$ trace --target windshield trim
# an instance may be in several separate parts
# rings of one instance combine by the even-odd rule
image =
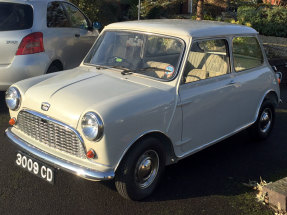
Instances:
[[[181,38],[174,36],[167,35],[156,33],[141,31],[134,30],[114,29],[107,29],[102,32],[97,39],[92,48],[91,48],[83,61],[83,65],[90,66],[96,66],[93,64],[85,62],[87,61],[85,60],[89,57],[98,41],[99,40],[103,37],[106,32],[123,32],[138,33],[142,34],[149,35],[159,36],[167,38],[175,39],[179,41],[183,44],[183,47],[179,57],[178,60],[176,67],[177,68],[176,73],[172,79],[166,80],[150,76],[138,73],[133,73],[130,75],[140,76],[138,77],[143,77],[155,80],[158,80],[162,82],[170,82],[174,80],[178,77],[180,69],[182,65],[183,57],[186,50],[186,45],[185,41]],[[106,68],[109,69],[111,68]]]

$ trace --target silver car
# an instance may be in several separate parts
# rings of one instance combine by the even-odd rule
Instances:
[[[63,1],[44,0],[40,1],[33,0],[29,1],[23,0],[0,0],[0,91],[5,90],[12,84],[23,79],[52,72],[73,68],[79,65],[91,47],[98,35],[98,30],[95,30],[91,22],[77,7],[70,3]]]
[[[200,22],[185,20],[147,20],[141,21],[115,23],[106,27],[81,65],[73,70],[36,77],[19,82],[10,87],[6,94],[6,102],[10,110],[10,126],[6,131],[6,135],[20,150],[15,158],[17,165],[53,184],[55,177],[55,167],[90,180],[106,180],[114,178],[116,188],[122,196],[129,199],[138,200],[149,196],[159,182],[165,167],[216,143],[247,128],[255,139],[262,140],[268,137],[273,128],[275,116],[275,108],[280,100],[280,92],[277,78],[269,64],[258,38],[258,34],[254,29],[244,26],[213,22]]]

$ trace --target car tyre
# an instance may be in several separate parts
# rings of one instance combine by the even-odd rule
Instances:
[[[50,67],[48,69],[46,74],[48,74],[56,72],[62,71],[62,69],[61,65],[55,64],[54,64],[50,65]]]
[[[249,129],[251,136],[254,140],[258,140],[258,141],[267,139],[269,136],[273,128],[275,120],[275,105],[269,100],[265,100],[262,104],[256,121]]]
[[[142,140],[137,143],[127,154],[122,161],[119,167],[116,172],[115,185],[120,195],[127,199],[134,200],[141,200],[149,196],[153,192],[157,185],[164,171],[165,167],[165,155],[163,146],[159,140],[153,137],[149,137]]]

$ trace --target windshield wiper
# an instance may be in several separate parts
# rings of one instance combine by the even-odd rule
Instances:
[[[134,73],[136,71],[125,67],[119,66],[110,66],[107,68],[113,68],[123,70],[121,73],[123,75],[129,75]]]
[[[172,72],[169,70],[156,67],[145,67],[137,70],[138,71],[142,71],[155,70],[165,72]]]

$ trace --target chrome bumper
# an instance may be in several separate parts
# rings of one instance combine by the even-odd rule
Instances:
[[[101,172],[77,165],[61,159],[47,153],[31,145],[14,134],[11,130],[11,128],[7,128],[5,132],[8,139],[18,147],[26,152],[47,163],[55,167],[73,174],[88,180],[96,181],[105,180],[109,180],[113,178],[114,178],[114,171],[105,172]]]

